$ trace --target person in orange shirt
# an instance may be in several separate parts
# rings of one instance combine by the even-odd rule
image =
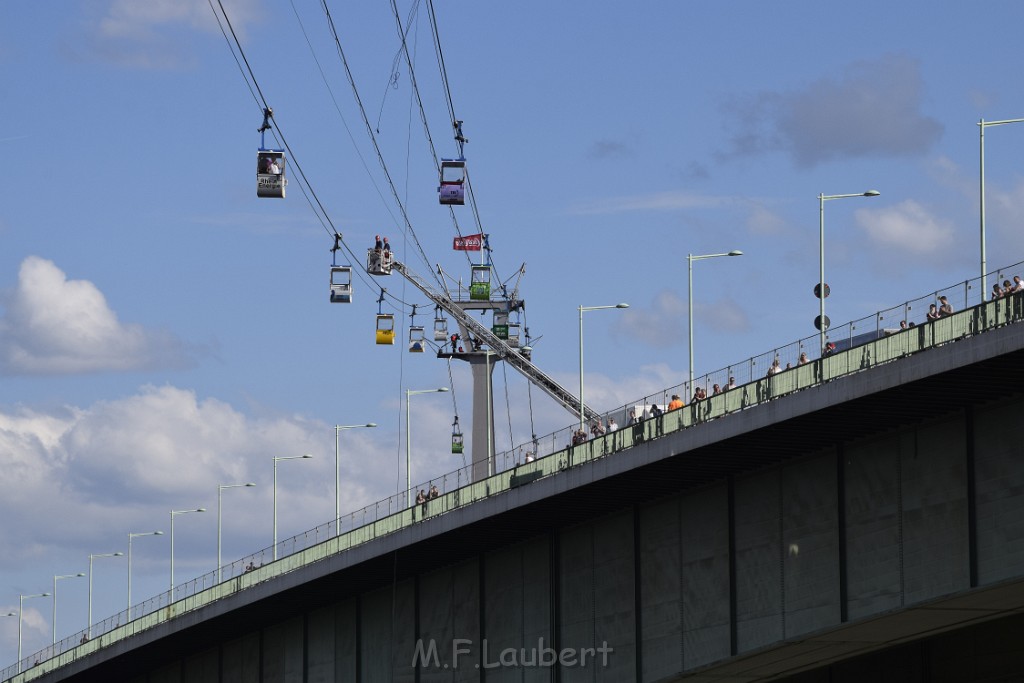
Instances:
[[[667,408],[668,411],[672,411],[683,407],[684,404],[679,395],[673,394]]]

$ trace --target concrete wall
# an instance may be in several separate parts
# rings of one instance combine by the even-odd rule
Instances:
[[[551,668],[505,665],[535,662],[538,648],[571,649],[572,662],[559,668],[560,681],[655,681],[806,634],[986,584],[1024,575],[1024,398],[997,405],[960,409],[873,438],[840,443],[814,453],[795,452],[782,464],[564,528],[554,525],[548,534],[390,584],[358,596],[332,600],[307,613],[271,623],[154,669],[132,683],[321,683],[351,681],[378,683],[532,682],[553,680]],[[606,643],[611,650],[603,662],[599,648]],[[578,665],[585,650],[588,664]]]

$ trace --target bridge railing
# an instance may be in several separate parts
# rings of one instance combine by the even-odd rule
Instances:
[[[708,374],[695,381],[695,386],[726,385],[730,376],[737,378],[737,386],[656,418],[646,417],[638,426],[621,425],[619,430],[571,446],[571,434],[579,427],[577,423],[496,456],[496,472],[484,480],[473,482],[471,465],[412,487],[412,496],[436,486],[437,496],[409,506],[405,491],[284,540],[272,546],[190,580],[101,621],[0,671],[0,681],[25,682],[81,658],[103,647],[230,596],[252,586],[409,527],[429,517],[436,516],[665,435],[825,382],[1011,323],[1024,322],[1024,293],[968,306],[979,289],[973,280],[901,304],[828,332],[830,342],[848,340],[837,353],[823,357],[816,352],[811,361],[800,365],[800,354],[818,349],[819,335],[799,340]],[[627,415],[630,408],[656,403],[664,406],[673,393],[692,397],[685,382],[623,406],[610,414]],[[937,302],[944,295],[959,312],[934,321],[925,318],[929,304]],[[997,272],[1001,283],[1004,272],[1020,270],[1024,265],[1020,263]],[[781,371],[769,376],[766,370],[779,358]],[[537,459],[525,463],[525,449],[535,451]],[[908,329],[898,327],[906,319]]]

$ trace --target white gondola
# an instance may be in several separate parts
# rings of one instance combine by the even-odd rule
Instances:
[[[330,303],[343,303],[347,304],[352,302],[352,274],[350,266],[331,266],[330,273]]]
[[[393,256],[391,250],[384,250],[373,248],[369,248],[367,254],[367,264],[366,269],[369,274],[374,275],[390,275],[392,270]]]
[[[425,345],[424,334],[424,328],[421,326],[410,326],[409,331],[409,352],[414,353],[423,353]]]
[[[434,341],[445,342],[449,340],[447,329],[447,320],[443,317],[437,317],[434,321]]]
[[[507,335],[506,343],[513,348],[519,348],[520,344],[520,332],[521,326],[517,323],[509,323],[507,330],[508,337]]]
[[[261,148],[257,153],[257,197],[285,198],[285,190],[287,183],[285,171],[285,157],[284,150],[265,149]]]
[[[440,205],[465,205],[465,159],[459,159],[442,159],[440,175],[440,184],[438,189]]]

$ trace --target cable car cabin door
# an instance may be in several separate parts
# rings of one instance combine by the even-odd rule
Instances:
[[[381,345],[393,345],[395,340],[394,316],[390,314],[382,314],[376,316],[376,344]]]
[[[461,159],[455,160],[443,159],[441,166],[440,184],[438,189],[439,195],[439,201],[441,205],[465,205],[465,161]]]
[[[260,149],[257,154],[257,197],[285,198],[285,188],[287,184],[285,173],[285,156],[283,150],[274,150]]]

